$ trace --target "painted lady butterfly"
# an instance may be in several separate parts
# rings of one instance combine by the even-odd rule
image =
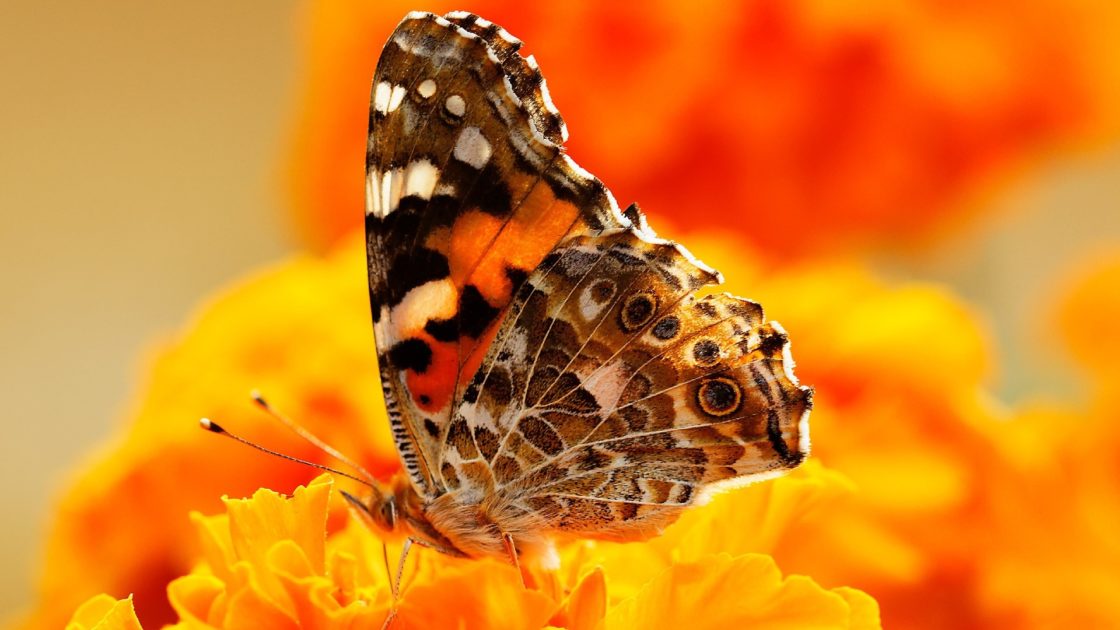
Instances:
[[[503,556],[547,548],[550,539],[566,536],[629,541],[655,535],[719,482],[755,480],[788,471],[807,457],[811,391],[794,378],[786,333],[752,301],[724,294],[695,298],[695,291],[722,279],[677,244],[655,237],[635,204],[622,212],[605,186],[565,155],[566,129],[534,59],[517,53],[522,43],[493,23],[462,11],[440,16],[418,12],[407,15],[384,47],[373,82],[367,152],[366,227],[370,293],[382,383],[392,431],[406,474],[364,503],[352,499],[375,523],[390,530],[403,525],[413,539],[457,557]]]

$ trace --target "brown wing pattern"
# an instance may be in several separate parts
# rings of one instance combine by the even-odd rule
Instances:
[[[765,322],[759,305],[725,294],[696,299],[695,290],[720,279],[675,244],[654,238],[648,230],[634,227],[569,239],[549,255],[519,291],[478,373],[473,378],[449,430],[439,472],[447,488],[465,496],[485,497],[487,513],[524,514],[537,528],[583,536],[628,539],[658,531],[714,483],[735,479],[756,479],[795,467],[807,454],[811,390],[796,383],[785,334],[775,322]]]
[[[562,154],[566,131],[535,62],[519,55],[520,42],[498,27],[473,15],[460,12],[441,17],[427,13],[409,13],[385,45],[373,80],[366,165],[366,228],[370,291],[381,376],[392,429],[403,462],[418,492],[429,499],[445,489],[435,469],[453,410],[457,407],[464,381],[474,374],[514,294],[547,254],[566,238],[630,225],[605,187]]]

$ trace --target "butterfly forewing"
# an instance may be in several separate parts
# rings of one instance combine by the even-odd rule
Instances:
[[[580,170],[561,152],[565,129],[535,63],[517,54],[521,43],[499,28],[472,15],[413,13],[404,19],[385,46],[373,80],[366,165],[366,225],[370,291],[382,381],[393,431],[405,467],[420,494],[430,498],[444,491],[437,472],[450,419],[468,378],[475,373],[515,292],[552,249],[569,237],[630,225],[603,185]]]

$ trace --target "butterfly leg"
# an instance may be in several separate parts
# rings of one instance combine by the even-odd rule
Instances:
[[[423,543],[411,537],[407,537],[402,548],[400,553],[396,575],[389,575],[390,588],[392,596],[392,604],[388,615],[382,625],[382,630],[387,630],[391,627],[397,616],[400,599],[401,582],[406,561],[411,548],[414,543]],[[387,546],[383,547],[386,554],[386,567],[388,567],[387,550]]]
[[[533,580],[526,572],[525,568],[521,566],[517,550],[513,538],[512,534],[507,533],[503,533],[502,536],[504,546],[511,562],[520,574],[523,586],[527,590],[532,588]]]
[[[397,606],[400,602],[404,569],[407,558],[413,545],[429,548],[451,556],[450,551],[424,540],[409,536],[405,540],[399,559],[395,580],[390,576],[390,588],[393,598],[393,602],[388,616],[382,626],[382,630],[386,630],[391,626],[399,611]]]
[[[394,601],[394,609],[397,601],[399,601],[401,584],[406,561],[412,545],[418,541],[411,537],[406,538],[399,557],[398,565],[395,577],[390,582],[390,586]]]

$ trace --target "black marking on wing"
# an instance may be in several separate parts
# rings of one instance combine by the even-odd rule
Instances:
[[[395,368],[401,370],[412,370],[417,373],[424,373],[431,364],[432,350],[425,341],[414,338],[410,338],[395,344],[389,351],[388,355],[389,363]]]

